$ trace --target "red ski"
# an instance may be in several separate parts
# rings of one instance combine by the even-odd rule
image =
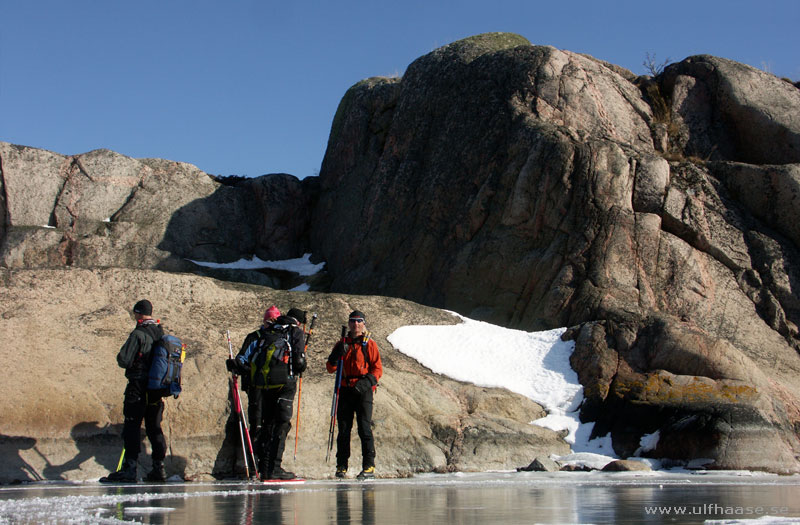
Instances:
[[[306,480],[302,478],[294,478],[292,479],[273,479],[261,480],[261,483],[266,484],[298,484],[305,483]]]

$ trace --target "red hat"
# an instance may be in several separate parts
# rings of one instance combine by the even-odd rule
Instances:
[[[280,310],[274,305],[265,311],[264,316],[264,322],[273,321],[278,318],[281,314]]]

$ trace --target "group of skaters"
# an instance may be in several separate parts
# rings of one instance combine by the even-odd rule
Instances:
[[[241,389],[248,394],[248,415],[251,427],[249,432],[259,475],[262,480],[288,480],[296,478],[295,474],[282,468],[282,458],[290,428],[297,385],[307,367],[305,330],[306,312],[293,307],[283,315],[275,305],[265,310],[262,326],[247,335],[237,355],[225,361],[228,371],[242,379]],[[148,481],[165,481],[167,477],[164,463],[166,443],[161,426],[164,408],[162,394],[146,389],[153,344],[163,336],[163,329],[153,317],[153,305],[145,299],[134,304],[133,311],[136,325],[117,355],[117,361],[128,380],[123,399],[123,460],[116,471],[100,480],[111,482],[136,482],[142,421],[152,448],[152,468],[144,478]],[[335,416],[338,424],[335,477],[347,478],[352,426],[355,418],[362,449],[362,469],[356,478],[366,479],[375,477],[375,447],[372,429],[373,394],[382,375],[382,363],[378,346],[366,328],[366,316],[356,309],[349,315],[346,333],[334,346],[326,362],[326,370],[340,378]]]

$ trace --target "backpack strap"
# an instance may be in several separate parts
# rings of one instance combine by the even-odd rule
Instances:
[[[143,351],[139,352],[136,358],[139,359],[145,358],[148,362],[151,356],[153,347],[161,337],[158,330],[159,325],[154,322],[150,323],[145,323],[137,325],[136,328],[149,336],[152,341],[151,342],[150,347]]]
[[[367,348],[368,343],[372,335],[368,332],[366,332],[362,340],[361,346],[361,350],[364,358],[365,364],[366,362],[368,369],[370,364]]]

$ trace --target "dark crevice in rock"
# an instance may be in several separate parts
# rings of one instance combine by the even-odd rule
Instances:
[[[8,198],[6,188],[5,174],[3,168],[3,159],[0,155],[0,246],[4,240],[7,229],[10,225],[10,219],[8,207]]]

